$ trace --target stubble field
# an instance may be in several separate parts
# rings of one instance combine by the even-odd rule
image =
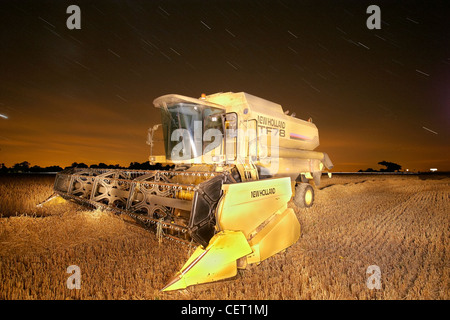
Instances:
[[[106,212],[89,210],[69,202],[38,208],[34,207],[52,194],[53,176],[19,176],[0,176],[0,299],[251,299],[450,299],[450,265],[450,178],[446,176],[335,176],[331,179],[323,178],[323,184],[316,191],[315,205],[311,208],[298,210],[291,201],[288,206],[294,208],[303,230],[299,241],[285,251],[265,260],[258,266],[250,266],[245,270],[240,270],[234,279],[191,287],[182,291],[164,293],[159,291],[189,257],[191,250],[167,240],[159,244],[155,235],[138,226],[125,217]],[[79,266],[81,274],[81,289],[67,289],[68,276],[67,267],[71,265]],[[366,282],[370,275],[366,273],[368,266],[376,265],[381,272],[380,289],[368,289]]]

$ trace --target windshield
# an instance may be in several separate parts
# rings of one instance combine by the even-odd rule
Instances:
[[[222,119],[221,114],[225,113],[222,109],[190,103],[177,103],[165,108],[161,107],[161,117],[165,144],[166,158],[173,160],[188,160],[202,155],[206,149],[208,152],[214,144],[215,148],[222,142],[216,137],[219,133],[223,137]]]

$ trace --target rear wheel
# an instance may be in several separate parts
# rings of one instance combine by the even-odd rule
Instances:
[[[300,208],[307,208],[311,207],[314,201],[314,191],[313,187],[309,184],[305,183],[301,183],[296,186],[295,191],[295,195],[293,199],[294,203]]]

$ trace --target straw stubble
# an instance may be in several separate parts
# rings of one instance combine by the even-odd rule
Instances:
[[[31,176],[8,177],[0,177],[0,210],[3,217],[0,221],[0,299],[446,299],[450,297],[449,280],[450,178],[420,180],[417,176],[339,176],[323,180],[323,185],[317,189],[313,208],[298,210],[291,201],[288,205],[295,210],[302,227],[302,234],[299,241],[285,251],[262,262],[259,266],[253,265],[244,270],[240,270],[234,279],[195,286],[182,291],[163,293],[159,291],[189,257],[189,249],[164,239],[160,245],[155,235],[150,233],[123,216],[104,211],[90,210],[69,202],[38,209],[34,206],[52,194],[53,177]],[[66,284],[70,274],[65,272],[70,265],[79,265],[81,274],[81,289],[68,289]],[[381,289],[369,289],[365,283],[370,275],[365,272],[372,265],[379,266],[381,273]]]

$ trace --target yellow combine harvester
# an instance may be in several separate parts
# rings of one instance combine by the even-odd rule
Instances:
[[[155,130],[162,129],[164,138],[165,155],[150,156],[151,163],[172,164],[172,170],[82,169],[72,168],[57,174],[54,186],[55,193],[64,198],[130,215],[146,226],[153,227],[159,236],[197,247],[193,254],[181,269],[164,287],[164,291],[182,289],[192,285],[215,281],[235,276],[238,268],[245,268],[247,264],[258,263],[290,246],[297,241],[300,235],[300,226],[293,210],[286,205],[292,198],[297,206],[303,208],[312,206],[314,198],[314,185],[319,186],[322,172],[333,167],[326,153],[313,151],[319,144],[318,130],[312,121],[304,121],[283,111],[281,105],[244,93],[233,93],[229,92],[203,96],[198,99],[172,94],[154,99],[154,106],[160,109],[162,123],[149,130],[149,143],[152,147]]]

